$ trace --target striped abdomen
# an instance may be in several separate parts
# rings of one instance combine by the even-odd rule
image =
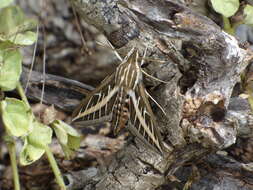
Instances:
[[[125,91],[125,89],[123,88],[121,88],[118,93],[116,98],[113,110],[112,121],[112,123],[113,131],[115,135],[118,134],[119,131],[126,126],[128,121],[130,117],[129,108],[130,98]]]

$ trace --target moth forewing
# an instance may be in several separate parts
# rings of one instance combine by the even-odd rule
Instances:
[[[130,120],[131,124],[129,129],[131,129],[131,127],[134,127],[135,129],[132,128],[132,132],[135,132],[137,137],[139,137],[142,142],[150,148],[151,146],[154,151],[154,149],[161,154],[165,153],[165,149],[163,145],[162,140],[160,133],[157,128],[157,125],[155,117],[153,113],[149,102],[148,97],[145,92],[145,89],[141,81],[138,85],[137,89],[134,91],[132,91],[128,94],[130,95],[132,104],[130,105],[134,108],[131,109],[131,114]],[[141,134],[141,139],[140,137]]]
[[[81,118],[87,115],[87,119],[82,119],[85,120],[94,120],[93,118],[89,119],[90,114],[92,114],[97,113],[95,119],[96,120],[101,123],[102,121],[99,120],[99,118],[110,114],[112,107],[111,101],[105,101],[109,98],[107,96],[109,95],[114,87],[114,81],[113,83],[114,74],[113,74],[108,77],[104,79],[98,87],[84,98],[79,105],[74,111],[72,114],[72,121],[74,121]],[[113,90],[114,92],[112,93],[116,94],[115,90]],[[99,98],[99,93],[102,98]],[[95,112],[90,112],[92,110]]]
[[[101,113],[101,110],[109,101],[117,92],[119,88],[118,86],[117,86],[113,88],[105,98],[100,101],[99,101],[93,106],[89,108],[86,108],[85,111],[79,114],[78,115],[78,116],[73,119],[73,121],[83,117],[85,116],[93,113],[94,116],[94,114],[97,110],[99,115],[98,117],[100,116],[101,118],[101,115],[99,113]],[[91,118],[94,119],[95,119],[95,117]],[[100,100],[100,98],[97,99]]]
[[[110,115],[101,116],[100,118],[91,120],[87,120],[75,121],[75,125],[76,127],[91,126],[107,122],[110,122],[112,118],[112,114],[108,114]]]

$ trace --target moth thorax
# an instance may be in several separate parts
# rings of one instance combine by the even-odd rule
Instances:
[[[116,85],[124,87],[131,89],[135,89],[136,85],[139,83],[140,79],[141,72],[139,67],[138,64],[139,63],[133,64],[129,63],[131,62],[126,62],[118,67],[116,71],[115,77],[115,81]]]

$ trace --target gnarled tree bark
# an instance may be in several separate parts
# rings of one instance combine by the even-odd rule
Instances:
[[[146,78],[145,82],[149,87],[150,92],[167,113],[165,117],[160,110],[154,106],[155,111],[164,142],[170,146],[170,153],[163,157],[147,149],[140,143],[131,143],[115,155],[106,172],[101,172],[98,168],[87,174],[83,180],[84,189],[109,190],[131,189],[140,190],[155,189],[169,183],[168,176],[172,176],[178,169],[191,160],[196,160],[206,155],[228,147],[236,141],[237,136],[248,130],[252,133],[250,121],[250,111],[228,109],[234,87],[240,80],[240,75],[252,59],[252,54],[240,48],[235,38],[222,31],[216,24],[206,17],[197,14],[181,4],[171,0],[160,1],[156,0],[106,0],[102,1],[86,0],[71,0],[75,8],[85,21],[99,29],[117,49],[121,55],[126,55],[127,51],[135,45],[143,55],[144,48],[148,47],[147,57],[164,63],[152,62],[147,67],[147,72],[169,83],[163,84]],[[242,100],[233,99],[234,103]]]
[[[154,189],[166,183],[168,175],[173,175],[178,168],[188,161],[199,158],[204,155],[230,146],[235,142],[240,126],[237,118],[228,113],[227,109],[234,86],[240,79],[240,74],[249,63],[250,57],[248,53],[239,47],[235,38],[225,33],[214,23],[206,17],[196,14],[181,4],[171,0],[162,1],[152,0],[108,0],[104,1],[80,0],[71,0],[84,20],[93,25],[103,32],[112,44],[123,54],[133,46],[137,46],[141,53],[148,46],[147,57],[166,61],[162,64],[149,64],[147,70],[151,71],[154,76],[170,82],[166,84],[158,84],[151,81],[153,96],[164,109],[167,115],[166,117],[162,115],[160,109],[156,111],[160,129],[164,137],[164,141],[172,147],[170,154],[163,157],[155,154],[151,151],[143,149],[141,144],[131,144],[126,147],[115,156],[115,161],[110,164],[108,171],[92,188],[97,189],[134,189],[138,190],[147,189]]]

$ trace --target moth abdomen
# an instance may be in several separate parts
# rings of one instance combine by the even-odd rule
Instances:
[[[126,126],[128,121],[130,117],[129,107],[130,99],[124,92],[122,95],[123,96],[119,96],[114,107],[113,112],[112,123],[114,130],[113,130],[115,135],[116,135]],[[124,91],[123,89],[122,91]]]

